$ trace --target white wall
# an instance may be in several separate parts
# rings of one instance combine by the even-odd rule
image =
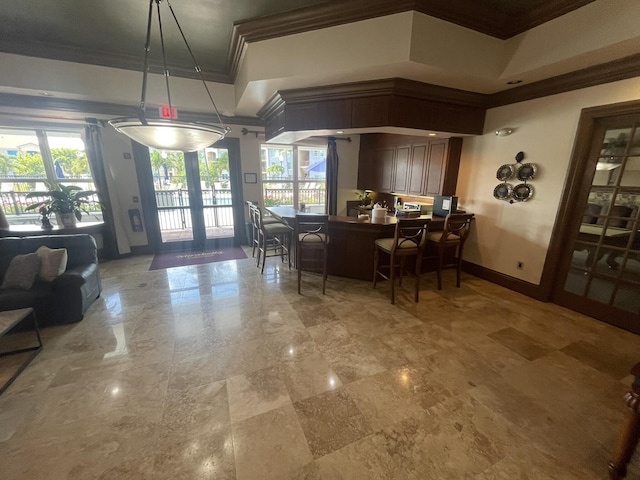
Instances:
[[[464,138],[457,192],[462,207],[476,215],[476,223],[465,249],[465,259],[480,266],[539,285],[547,251],[566,177],[580,114],[583,108],[640,99],[640,77],[492,109],[487,112],[483,136]],[[530,182],[534,189],[534,195],[531,201],[511,204],[493,198],[493,190],[499,182],[496,178],[496,171],[502,164],[515,163],[514,157],[520,150],[525,153],[525,162],[537,163],[538,169],[537,177]],[[511,127],[516,130],[509,137],[497,137],[494,132],[501,127]],[[524,263],[522,271],[516,268],[518,260]],[[512,184],[520,183],[516,179]]]

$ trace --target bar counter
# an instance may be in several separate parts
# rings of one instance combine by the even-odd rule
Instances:
[[[350,278],[371,281],[373,277],[373,262],[375,247],[375,240],[379,238],[393,237],[396,223],[403,218],[392,215],[385,216],[384,221],[359,220],[355,217],[329,215],[329,233],[330,239],[328,257],[328,274]],[[267,207],[266,210],[276,217],[295,227],[295,217],[298,211],[291,207]],[[445,218],[440,216],[424,215],[414,219],[432,219],[428,231],[439,231],[443,229]]]

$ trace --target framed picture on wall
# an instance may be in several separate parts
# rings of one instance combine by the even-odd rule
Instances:
[[[257,173],[244,173],[244,183],[251,184],[256,184],[257,182]]]

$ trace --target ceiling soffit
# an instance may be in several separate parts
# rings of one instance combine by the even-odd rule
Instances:
[[[446,88],[398,78],[366,82],[361,82],[323,87],[291,90],[279,92],[257,113],[265,122],[266,139],[270,140],[284,132],[331,129],[352,129],[390,127],[399,127],[421,130],[442,131],[460,134],[482,134],[484,124],[486,95]]]

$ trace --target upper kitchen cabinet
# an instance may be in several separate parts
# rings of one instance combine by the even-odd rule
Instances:
[[[425,178],[424,182],[423,195],[431,196],[438,195],[455,195],[457,183],[462,145],[462,138],[458,137],[453,137],[448,139],[436,140],[429,142],[428,158],[425,164]]]
[[[410,195],[423,195],[425,183],[425,174],[428,161],[429,143],[423,143],[425,144],[412,145],[411,150],[408,175],[407,186],[406,192]]]
[[[394,153],[395,159],[394,164],[392,169],[394,174],[392,185],[392,191],[397,192],[406,192],[408,189],[410,167],[411,145],[406,146],[397,146]]]
[[[364,190],[371,190],[383,192],[392,192],[395,178],[395,146],[382,143],[377,141],[378,134],[364,135],[361,137],[360,160],[358,166],[358,188]],[[362,161],[363,158],[367,160]]]
[[[359,161],[358,187],[386,193],[392,192],[413,195],[455,195],[462,142],[462,139],[457,137],[427,141],[424,137],[408,137],[397,135],[373,134],[361,135],[361,147]]]

